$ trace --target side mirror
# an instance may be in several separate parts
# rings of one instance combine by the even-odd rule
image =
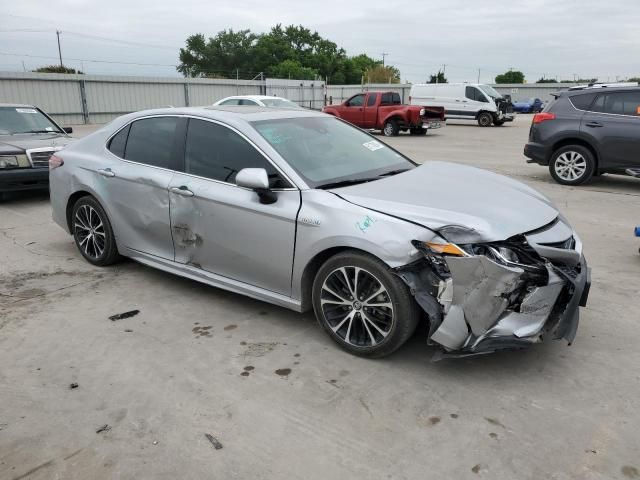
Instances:
[[[268,176],[266,170],[262,168],[244,168],[237,173],[236,178],[236,185],[254,190],[257,193],[261,203],[266,204],[271,204],[277,202],[277,197],[275,193],[270,190]]]
[[[73,132],[73,128],[71,127],[63,127],[63,131],[68,134],[74,133]]]

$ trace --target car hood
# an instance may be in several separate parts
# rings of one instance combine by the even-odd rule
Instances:
[[[376,181],[330,190],[335,194],[352,203],[419,224],[436,231],[448,225],[462,226],[474,230],[474,236],[484,241],[498,241],[533,230],[550,223],[560,214],[546,197],[522,183],[500,175],[476,168],[450,163],[432,161],[409,171]]]
[[[0,136],[0,152],[15,152],[19,150],[23,151],[34,148],[54,147],[63,147],[75,140],[67,135],[59,133],[50,133],[45,134],[27,134],[5,135]]]

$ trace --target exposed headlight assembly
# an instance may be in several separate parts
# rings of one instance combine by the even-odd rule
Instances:
[[[423,116],[427,113],[426,112],[425,108],[423,108],[419,111],[419,115],[422,116]]]
[[[0,169],[5,169],[18,168],[19,166],[18,160],[17,156],[0,156]]]

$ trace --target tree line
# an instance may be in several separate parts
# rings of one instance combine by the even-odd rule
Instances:
[[[348,56],[343,48],[305,27],[292,25],[284,27],[279,23],[267,33],[257,34],[248,29],[235,31],[231,29],[220,31],[215,36],[207,38],[201,33],[192,35],[187,38],[185,47],[180,49],[178,71],[187,77],[234,78],[250,78],[261,74],[273,78],[285,78],[314,80],[319,79],[334,84],[387,83],[400,83],[400,71],[392,66],[384,66],[381,62],[363,54]]]

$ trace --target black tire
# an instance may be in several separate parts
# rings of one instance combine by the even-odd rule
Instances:
[[[394,119],[388,119],[383,126],[383,130],[382,131],[384,135],[389,137],[398,135],[400,130],[397,121]]]
[[[424,135],[427,133],[427,129],[421,128],[412,128],[414,129],[410,129],[410,134],[413,135]]]
[[[116,262],[120,258],[111,225],[106,213],[98,201],[90,196],[84,196],[77,200],[72,209],[71,224],[72,233],[77,247],[85,259],[90,263],[97,266],[107,266]]]
[[[493,117],[491,113],[487,112],[482,112],[478,115],[477,119],[478,125],[482,127],[488,127],[492,125],[493,121]]]
[[[596,168],[595,158],[589,149],[580,145],[566,145],[556,150],[552,155],[549,164],[549,170],[551,175],[556,182],[565,185],[579,185],[588,182],[594,175]]]
[[[312,289],[313,305],[317,320],[330,337],[346,351],[359,356],[371,358],[379,358],[391,354],[407,341],[414,332],[420,318],[419,308],[405,283],[382,262],[373,256],[354,251],[345,251],[332,257],[323,264],[316,275]],[[357,275],[356,298],[348,298],[353,292],[354,280],[344,280],[343,271],[355,278],[356,269],[360,269]],[[375,295],[379,288],[385,289],[381,294]],[[331,294],[327,288],[336,293]]]

